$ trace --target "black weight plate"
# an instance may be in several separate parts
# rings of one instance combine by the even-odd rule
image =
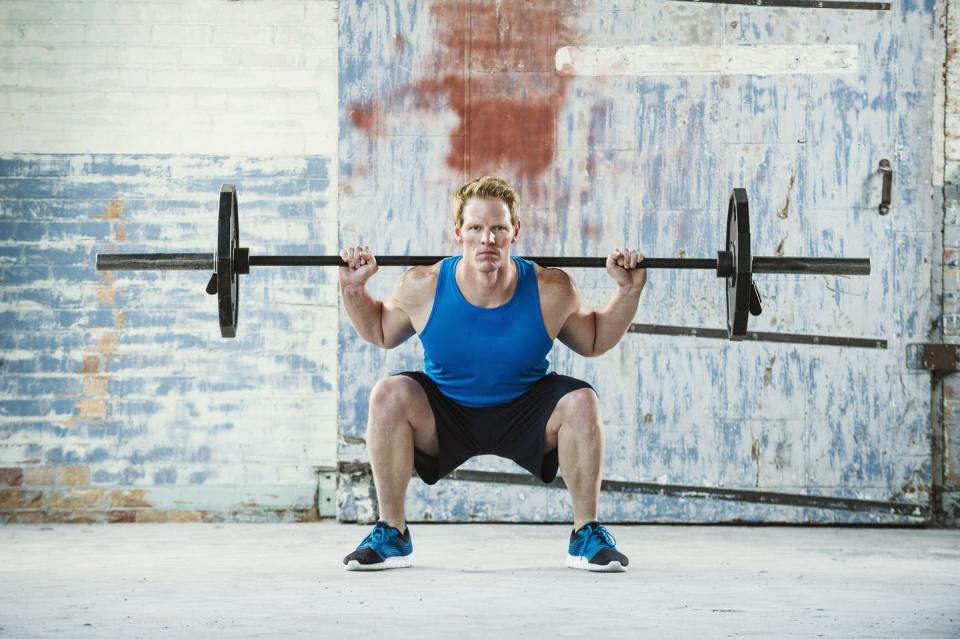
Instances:
[[[238,210],[235,186],[231,184],[224,184],[221,189],[219,207],[217,259],[219,321],[222,338],[235,338],[238,318],[239,274],[235,268],[235,252],[238,246]]]
[[[750,295],[752,283],[752,260],[748,202],[746,190],[742,188],[735,188],[729,200],[726,243],[727,249],[732,253],[734,262],[734,273],[727,278],[726,294],[728,315],[727,320],[728,337],[732,340],[739,341],[746,335],[750,304]]]

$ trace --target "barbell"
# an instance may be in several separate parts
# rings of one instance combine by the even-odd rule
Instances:
[[[641,264],[648,269],[686,269],[715,270],[717,278],[725,278],[728,338],[740,341],[746,334],[749,314],[758,315],[762,312],[761,299],[753,280],[753,273],[823,275],[870,275],[869,258],[768,257],[752,256],[748,198],[744,188],[734,188],[728,203],[725,248],[719,250],[716,259],[670,258],[645,258]],[[96,255],[96,270],[101,271],[126,270],[213,270],[206,292],[217,296],[221,335],[226,338],[235,338],[239,312],[239,278],[253,266],[347,266],[340,256],[299,255],[295,256],[251,256],[248,248],[239,246],[238,205],[235,185],[225,183],[220,192],[216,253],[122,253],[100,254]],[[606,266],[606,257],[551,257],[527,257],[543,267],[601,268]],[[445,256],[376,256],[377,264],[383,266],[407,266],[430,265],[442,260]]]

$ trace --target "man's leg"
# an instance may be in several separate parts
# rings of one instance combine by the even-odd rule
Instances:
[[[436,457],[440,454],[434,417],[425,392],[418,382],[402,374],[381,379],[374,385],[369,398],[369,415],[367,427],[367,446],[379,503],[380,518],[402,532],[405,526],[404,497],[414,466],[414,446],[425,454]]]
[[[545,435],[545,452],[558,448],[559,465],[565,482],[571,494],[574,513],[574,530],[578,529],[586,523],[597,519],[602,471],[604,437],[598,399],[596,394],[590,387],[569,392],[559,400],[546,426]]]

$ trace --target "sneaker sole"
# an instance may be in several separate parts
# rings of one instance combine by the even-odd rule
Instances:
[[[585,570],[595,572],[626,572],[627,568],[618,561],[614,561],[604,565],[590,563],[584,556],[574,556],[568,555],[566,559],[566,567],[574,569]]]
[[[348,571],[378,571],[396,568],[404,568],[411,567],[413,562],[413,554],[405,556],[388,557],[385,561],[374,564],[362,564],[355,560],[352,560],[343,567]]]

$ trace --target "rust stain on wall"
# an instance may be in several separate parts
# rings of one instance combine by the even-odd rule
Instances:
[[[116,350],[119,345],[119,334],[114,331],[105,331],[101,336],[95,349],[106,356]]]
[[[98,356],[94,355],[84,356],[81,373],[86,374],[97,373],[99,370],[99,366],[100,360]]]
[[[121,220],[125,205],[125,200],[110,200],[102,213],[98,215],[93,216],[94,219],[106,219]]]
[[[108,378],[104,376],[85,376],[83,382],[83,391],[85,394],[98,395],[105,395],[107,388]]]
[[[21,486],[23,483],[23,470],[20,468],[0,468],[0,486]]]
[[[78,417],[83,420],[95,420],[99,421],[105,419],[106,415],[106,402],[102,399],[87,398],[79,400],[76,403]]]
[[[98,287],[96,291],[98,302],[102,305],[108,306],[113,304],[115,300],[115,289],[104,287]]]
[[[83,378],[80,396],[75,403],[75,416],[64,423],[66,427],[75,427],[78,421],[88,421],[101,422],[106,419],[108,410],[108,393],[109,375],[102,375],[101,364],[119,347],[119,331],[108,330],[103,332],[97,342],[84,354],[81,372]],[[115,242],[121,242],[126,239],[124,213],[125,201],[116,199],[109,201],[103,212],[92,218],[111,220],[118,224],[113,237]],[[101,282],[94,288],[98,304],[103,307],[114,307],[116,290],[113,286],[117,274],[109,272],[100,272]],[[117,329],[122,328],[124,319],[122,310],[117,317],[116,323]]]
[[[126,221],[122,219],[125,205],[125,200],[110,200],[102,213],[98,215],[92,216],[96,219],[116,220],[117,226],[114,235],[114,241],[124,241],[126,238],[126,231],[125,229]]]
[[[143,489],[131,489],[127,490],[116,490],[111,493],[111,507],[116,508],[149,508],[154,505],[147,499],[147,492]]]
[[[375,134],[377,127],[377,113],[374,105],[362,104],[355,104],[350,107],[348,114],[351,123],[358,128],[370,134]]]
[[[555,74],[553,63],[557,42],[570,43],[572,38],[559,7],[554,2],[545,6],[516,1],[491,3],[474,0],[469,2],[443,2],[433,7],[439,53],[424,65],[430,76],[387,91],[384,100],[411,100],[415,108],[429,109],[442,97],[457,116],[458,124],[449,132],[450,149],[444,161],[451,170],[468,176],[502,173],[526,180],[543,176],[551,165],[556,145],[556,120],[563,102],[568,79]],[[370,105],[354,104],[349,109],[349,119],[356,127],[375,135],[379,112]],[[401,37],[394,42],[401,50],[407,43]],[[537,188],[536,183],[529,183],[526,189]]]

